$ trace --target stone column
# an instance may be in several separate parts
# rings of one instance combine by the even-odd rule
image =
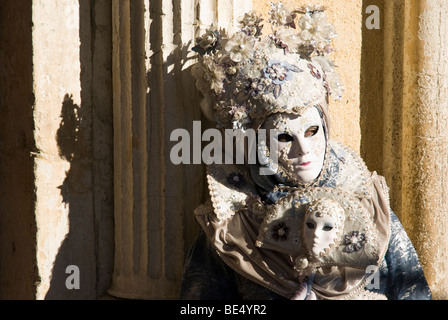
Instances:
[[[444,0],[424,0],[420,1],[406,1],[405,42],[406,48],[403,64],[405,72],[405,82],[403,108],[403,187],[402,191],[403,203],[402,213],[403,221],[418,252],[435,299],[448,299],[448,239],[446,235],[448,228],[448,42],[448,9]]]
[[[402,1],[369,1],[364,5],[377,4],[382,10],[381,30],[373,31],[364,30],[363,74],[362,101],[366,104],[362,105],[364,130],[362,136],[365,159],[370,167],[386,177],[390,189],[391,207],[400,218],[418,253],[435,299],[446,299],[448,290],[448,239],[446,235],[448,224],[448,47],[446,41],[448,34],[448,11],[445,1],[437,0],[404,0]]]
[[[113,0],[113,71],[114,107],[115,237],[115,266],[110,294],[121,298],[158,299],[177,298],[184,260],[197,230],[193,217],[193,209],[203,201],[205,177],[203,165],[174,166],[169,159],[170,149],[176,142],[170,143],[171,131],[184,127],[192,133],[193,121],[202,119],[198,99],[189,68],[192,62],[194,39],[200,32],[217,19],[220,27],[229,28],[234,25],[238,16],[249,9],[251,2],[246,0],[236,3],[220,0],[195,1],[191,0],[162,1],[136,0],[129,1]]]

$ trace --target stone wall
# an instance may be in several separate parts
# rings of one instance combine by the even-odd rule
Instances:
[[[111,68],[111,1],[64,0],[60,1],[21,1],[1,1],[1,104],[2,118],[0,139],[2,148],[0,169],[1,187],[0,200],[1,212],[0,233],[1,241],[0,296],[5,298],[50,299],[93,299],[104,293],[110,283],[113,265],[113,186]],[[67,269],[72,264],[80,269],[80,290],[69,290],[66,285]]]

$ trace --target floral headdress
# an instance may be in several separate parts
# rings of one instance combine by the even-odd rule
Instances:
[[[230,36],[222,34],[212,26],[200,37],[196,39],[196,46],[192,49],[200,55],[199,62],[193,66],[192,71],[197,87],[204,96],[201,107],[206,117],[217,123],[217,127],[239,129],[258,128],[270,114],[277,113],[302,114],[307,108],[318,105],[322,106],[327,105],[328,96],[332,96],[335,100],[340,99],[343,88],[335,71],[333,62],[327,56],[332,52],[331,41],[336,35],[333,25],[327,22],[323,7],[316,5],[303,7],[297,10],[290,11],[280,2],[272,5],[268,22],[272,28],[272,33],[262,38],[263,20],[253,11],[246,13],[240,21],[239,31]]]

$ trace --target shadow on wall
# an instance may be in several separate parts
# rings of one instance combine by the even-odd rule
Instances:
[[[0,299],[34,299],[36,283],[40,281],[35,267],[36,255],[35,235],[37,230],[34,209],[36,201],[34,186],[34,161],[33,156],[36,152],[34,136],[33,110],[34,98],[33,91],[32,26],[30,22],[32,18],[31,1],[0,1],[0,151]]]
[[[194,153],[193,144],[199,141],[193,141],[194,121],[201,121],[201,133],[210,128],[216,128],[203,115],[199,103],[202,97],[195,85],[191,72],[191,66],[184,67],[197,57],[189,57],[193,44],[190,40],[188,43],[179,43],[173,53],[168,56],[163,64],[163,71],[165,83],[170,83],[175,85],[178,95],[170,100],[165,100],[165,109],[169,109],[173,114],[166,118],[166,132],[170,133],[177,129],[186,129],[190,134],[190,154],[192,158]],[[166,140],[167,150],[166,158],[167,175],[166,180],[177,179],[175,178],[182,175],[182,184],[176,187],[172,186],[168,187],[164,196],[169,201],[178,201],[186,193],[190,194],[188,198],[183,200],[181,209],[183,218],[182,222],[183,228],[183,256],[186,257],[200,228],[194,217],[194,210],[202,203],[206,202],[209,196],[206,184],[205,164],[193,164],[193,160],[188,164],[173,165],[169,156],[172,147],[179,142],[175,141],[168,141],[168,134]],[[158,83],[151,72],[147,74],[148,83]],[[172,271],[176,274],[182,274],[183,266],[183,260],[181,265],[173,266],[173,268],[181,271]],[[171,211],[167,215],[179,215],[174,206],[168,207]],[[200,141],[202,150],[209,142]],[[169,91],[170,87],[168,86],[163,89]],[[156,59],[153,63],[157,65]],[[167,250],[166,254],[171,253]]]
[[[366,21],[368,17],[366,10],[371,4],[379,7],[381,13],[380,17],[381,25],[379,30],[369,30],[363,23],[362,36],[361,75],[360,86],[360,104],[361,112],[360,116],[361,138],[361,154],[368,167],[376,171],[380,174],[383,174],[383,161],[382,157],[383,141],[383,129],[382,125],[383,121],[383,67],[384,50],[383,46],[384,38],[384,0],[362,0],[362,21]]]
[[[112,58],[112,0],[99,0],[93,1],[79,0],[80,78],[80,105],[76,104],[71,94],[67,93],[61,103],[61,120],[56,138],[59,149],[59,156],[70,163],[64,182],[59,188],[63,203],[68,211],[69,230],[60,247],[53,266],[50,287],[44,299],[96,299],[105,293],[110,284],[113,268],[114,235],[113,229],[113,161]],[[72,266],[79,270],[79,289],[69,287],[77,282]]]
[[[66,95],[62,104],[61,116],[62,120],[57,133],[57,141],[61,157],[70,162],[70,167],[63,184],[59,187],[63,200],[64,205],[69,209],[69,231],[60,248],[53,267],[50,288],[45,299],[95,299],[95,285],[96,281],[95,262],[95,234],[92,207],[92,163],[90,159],[90,148],[86,147],[85,141],[89,138],[86,116],[81,108],[74,103],[72,96]],[[66,285],[67,280],[73,273],[66,269],[70,266],[76,266],[79,270],[79,289]],[[68,284],[76,284],[76,278],[69,278]]]

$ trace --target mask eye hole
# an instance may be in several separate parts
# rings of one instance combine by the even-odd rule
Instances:
[[[318,127],[320,126],[313,126],[309,128],[308,127],[307,131],[306,131],[304,136],[306,137],[310,137],[314,136],[318,133],[320,128]]]
[[[314,229],[315,227],[313,223],[309,222],[306,223],[306,224],[309,229]]]
[[[291,142],[295,139],[292,136],[286,133],[281,133],[283,134],[279,134],[277,138],[278,141],[281,142],[288,143],[286,142]]]
[[[325,225],[322,229],[322,230],[327,232],[332,230],[333,228],[333,226],[327,225]]]

